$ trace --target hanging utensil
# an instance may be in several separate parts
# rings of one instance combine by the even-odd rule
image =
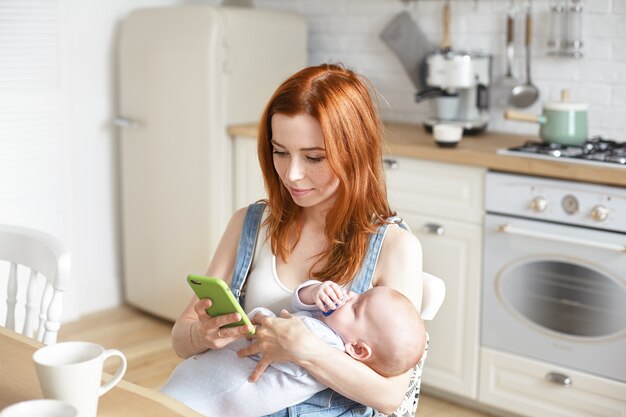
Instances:
[[[443,7],[443,36],[442,38],[441,49],[445,51],[451,50],[450,26],[450,5],[449,1],[446,1]]]
[[[526,83],[516,85],[511,91],[510,104],[519,108],[525,108],[530,106],[536,102],[539,97],[539,89],[532,83],[531,76],[531,51],[532,29],[531,3],[529,2],[526,12],[526,31],[525,35],[526,59]]]
[[[435,45],[429,40],[419,26],[413,20],[408,12],[404,11],[397,15],[389,22],[380,35],[381,40],[391,49],[400,61],[409,77],[418,90],[426,88],[425,77],[425,62],[426,58],[435,49]]]
[[[512,90],[518,83],[513,74],[514,46],[514,24],[515,16],[514,1],[510,0],[509,7],[506,17],[506,43],[505,66],[505,75],[497,81],[494,86],[496,93],[496,102],[502,107],[506,107],[508,106]]]
[[[506,43],[506,70],[505,77],[513,80],[512,70],[514,55],[514,16],[512,8],[507,14]]]

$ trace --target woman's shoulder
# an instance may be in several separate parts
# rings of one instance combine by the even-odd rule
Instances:
[[[244,225],[247,216],[249,211],[253,210],[253,217],[249,219],[249,221],[254,219],[255,216],[261,216],[261,221],[267,217],[268,211],[266,208],[267,204],[262,201],[258,201],[248,206],[242,207],[238,209],[233,213],[226,229],[226,233],[233,233],[239,235],[243,229]]]
[[[241,230],[247,213],[249,207],[247,205],[246,207],[242,207],[238,209],[233,213],[229,222],[229,227],[228,225],[229,230],[233,225],[234,229]]]
[[[243,207],[238,209],[232,214],[230,219],[223,234],[222,238],[222,242],[228,247],[232,247],[236,248],[242,231],[244,226],[246,215],[248,211],[248,207]]]
[[[388,225],[384,242],[382,246],[398,255],[404,254],[414,256],[417,254],[421,255],[421,245],[418,238],[411,232],[403,228],[396,224]]]

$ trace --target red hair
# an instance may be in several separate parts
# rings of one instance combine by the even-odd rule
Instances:
[[[326,64],[303,69],[290,77],[280,85],[269,101],[262,116],[258,139],[258,154],[268,196],[269,215],[265,222],[273,253],[286,261],[299,239],[301,228],[300,218],[301,208],[295,204],[279,178],[273,164],[271,119],[274,114],[278,113],[290,116],[305,114],[315,118],[321,126],[328,163],[339,180],[339,186],[334,204],[326,217],[325,236],[329,244],[315,265],[316,270],[311,276],[323,281],[330,280],[343,284],[352,280],[366,254],[369,235],[390,216],[394,215],[388,205],[382,158],[381,122],[364,80],[354,72],[337,65]],[[297,239],[290,240],[293,233]]]

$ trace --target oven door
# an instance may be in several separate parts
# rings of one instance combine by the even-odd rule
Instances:
[[[487,214],[485,223],[482,328],[482,341],[483,345],[602,376],[626,382],[626,292],[626,235],[622,234],[551,223]]]

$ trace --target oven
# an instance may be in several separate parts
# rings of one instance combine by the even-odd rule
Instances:
[[[626,189],[528,176],[488,172],[486,179],[486,213],[484,236],[484,268],[482,294],[481,344],[485,346],[626,383]],[[561,383],[568,384],[567,376],[551,373],[548,378],[562,378]]]

